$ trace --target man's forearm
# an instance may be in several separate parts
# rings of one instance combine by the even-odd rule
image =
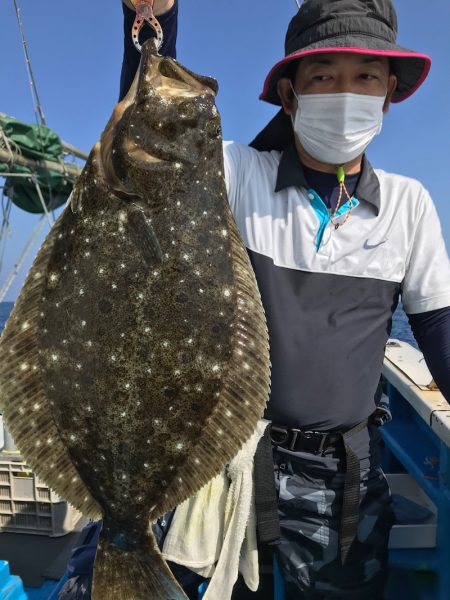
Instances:
[[[154,0],[153,7],[153,11],[156,17],[162,15],[167,12],[174,6],[175,0]],[[130,9],[135,10],[132,0],[123,0],[124,4]]]
[[[424,356],[428,367],[440,390],[450,404],[450,307],[419,314],[408,315],[409,320],[413,333]]]

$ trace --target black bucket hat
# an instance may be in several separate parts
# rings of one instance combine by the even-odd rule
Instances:
[[[276,105],[282,105],[276,89],[278,80],[286,75],[293,62],[304,56],[321,53],[340,52],[386,56],[390,61],[393,73],[397,76],[398,84],[392,98],[392,102],[400,102],[413,94],[425,80],[431,67],[431,60],[429,56],[402,47],[396,44],[397,32],[397,16],[391,0],[305,0],[296,14],[290,22],[286,36],[285,49],[285,57],[276,63],[267,76],[260,99]],[[276,120],[283,121],[282,117],[277,115]]]

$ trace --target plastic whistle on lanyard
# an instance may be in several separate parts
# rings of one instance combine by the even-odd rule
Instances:
[[[139,34],[146,22],[156,31],[157,43],[158,52],[161,47],[163,42],[163,32],[160,24],[153,13],[153,0],[131,0],[136,10],[136,17],[132,27],[132,38],[135,46],[140,53],[141,51],[141,45],[139,42]]]
[[[348,192],[345,185],[345,170],[343,166],[338,166],[336,173],[337,179],[339,183],[339,197],[335,209],[330,217],[331,221],[335,228],[336,231],[345,224],[348,220],[352,212],[353,208],[353,201]],[[338,222],[334,221],[334,220],[341,205],[344,194],[350,203],[350,207],[348,212],[343,222]]]

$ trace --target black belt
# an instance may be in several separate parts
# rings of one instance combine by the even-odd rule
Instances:
[[[350,548],[357,535],[359,516],[360,490],[360,463],[359,458],[347,442],[348,438],[367,427],[369,420],[365,420],[346,432],[324,432],[304,431],[272,424],[270,434],[273,444],[294,452],[309,452],[315,454],[323,454],[327,449],[343,447],[345,451],[346,467],[340,533],[340,551],[342,565],[346,562]]]
[[[287,449],[294,452],[309,452],[315,454],[322,454],[328,449],[338,447],[342,441],[342,434],[334,432],[329,433],[323,432],[305,431],[293,428],[289,428],[271,424],[270,429],[270,436],[273,444],[280,447]]]

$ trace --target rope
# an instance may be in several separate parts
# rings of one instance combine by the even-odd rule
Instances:
[[[13,267],[11,272],[3,285],[0,289],[0,302],[2,302],[12,284],[17,276],[19,271],[38,238],[46,223],[45,215],[42,215],[32,232],[18,260]]]
[[[5,148],[8,152],[11,158],[8,162],[14,163],[14,153],[20,155],[22,154],[21,149],[14,141],[9,138],[0,126],[0,148]]]
[[[2,190],[1,204],[2,210],[2,224],[0,230],[0,274],[3,269],[4,258],[5,254],[6,246],[6,238],[10,236],[11,230],[10,223],[9,219],[12,205],[11,199],[6,196],[3,189]],[[6,198],[6,204],[4,203]]]
[[[40,120],[40,125],[46,125],[46,122],[39,96],[35,79],[32,68],[30,57],[28,51],[27,43],[19,8],[17,0],[13,0],[18,23],[19,29],[21,35],[27,70],[29,77],[30,88],[33,104],[36,103],[34,108],[37,122],[39,125],[38,115]]]

